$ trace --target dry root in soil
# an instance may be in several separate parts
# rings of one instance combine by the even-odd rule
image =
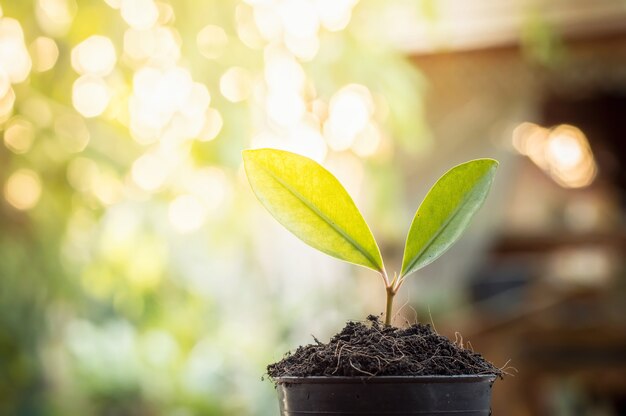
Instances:
[[[309,376],[405,376],[428,375],[468,375],[489,374],[502,375],[502,371],[486,360],[479,354],[465,348],[459,343],[454,343],[434,331],[430,325],[416,324],[404,329],[382,325],[376,316],[368,316],[369,325],[359,322],[350,322],[326,344],[315,339],[315,344],[300,347],[280,361],[268,366],[268,375],[272,378],[288,376],[304,377]]]

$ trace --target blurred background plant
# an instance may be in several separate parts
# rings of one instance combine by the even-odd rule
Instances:
[[[240,150],[249,147],[280,146],[331,163],[353,190],[362,188],[366,163],[385,171],[386,181],[373,182],[369,194],[393,204],[398,178],[388,162],[395,146],[414,152],[424,148],[424,123],[420,111],[420,76],[404,57],[369,41],[358,30],[356,1],[293,1],[285,2],[109,0],[39,0],[22,2],[3,1],[0,25],[0,116],[4,140],[1,156],[2,205],[0,335],[0,414],[270,414],[275,401],[269,383],[260,383],[265,365],[293,346],[294,339],[323,330],[330,317],[361,317],[364,304],[343,304],[330,294],[349,282],[338,278],[333,263],[308,252],[256,210],[241,171]],[[297,321],[305,316],[316,316],[316,327],[297,328]],[[293,265],[305,262],[308,276],[296,276]],[[381,6],[374,3],[360,6],[365,12]],[[388,102],[403,103],[392,111]],[[393,210],[383,216],[393,223]]]
[[[240,152],[247,147],[277,147],[318,159],[337,176],[356,199],[384,252],[399,267],[403,235],[423,193],[448,166],[475,157],[495,157],[503,162],[499,180],[484,213],[446,262],[428,267],[407,289],[405,315],[412,319],[411,304],[422,322],[434,316],[446,334],[445,322],[484,339],[485,348],[503,344],[490,331],[499,325],[484,317],[519,317],[556,302],[545,297],[519,302],[520,294],[537,291],[533,273],[512,272],[543,264],[560,300],[568,284],[607,288],[624,273],[617,253],[623,249],[623,177],[619,172],[620,160],[602,128],[584,128],[575,103],[585,91],[624,91],[623,62],[624,7],[617,0],[561,2],[504,2],[497,8],[487,2],[382,0],[27,0],[0,0],[0,185],[0,413],[10,415],[268,415],[277,413],[272,385],[261,381],[266,365],[301,343],[330,336],[347,320],[384,310],[378,278],[312,251],[282,229],[255,202],[243,175]],[[552,238],[565,230],[577,250],[517,263],[502,270],[497,288],[471,276],[502,263],[502,255],[562,246]],[[551,414],[566,414],[585,397],[579,379],[557,383],[550,379]],[[518,354],[510,348],[487,356],[502,363]],[[586,39],[601,34],[600,41],[568,45],[568,36]],[[480,312],[485,291],[496,295]],[[354,300],[343,295],[356,286],[359,292]],[[586,247],[596,237],[602,247]],[[499,292],[501,285],[521,291]],[[581,275],[579,268],[599,271]],[[604,400],[597,408],[610,409]]]

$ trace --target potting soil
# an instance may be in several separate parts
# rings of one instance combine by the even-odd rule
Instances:
[[[378,317],[370,315],[365,322],[348,322],[344,328],[327,343],[323,343],[315,339],[315,344],[301,346],[278,362],[268,366],[267,373],[273,379],[286,376],[302,377],[311,376],[406,376],[431,375],[468,375],[489,374],[502,375],[502,371],[478,354],[438,334],[430,325],[417,323],[406,328],[400,328],[382,325]]]

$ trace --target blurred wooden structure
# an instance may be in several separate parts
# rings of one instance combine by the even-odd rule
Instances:
[[[622,142],[626,134],[626,9],[621,1],[546,2],[544,18],[558,36],[552,60],[543,61],[519,43],[519,22],[504,13],[510,3],[478,2],[489,10],[477,33],[464,26],[453,30],[445,53],[407,40],[406,47],[425,77],[429,89],[426,106],[434,137],[439,140],[436,158],[447,159],[451,153],[474,156],[486,143],[509,147],[511,127],[526,120],[549,126],[561,123],[575,124],[586,132],[599,166],[599,175],[590,187],[578,190],[562,189],[523,156],[516,157],[516,182],[508,184],[510,201],[501,219],[507,234],[495,236],[486,262],[468,285],[468,298],[475,302],[449,315],[437,328],[448,336],[453,327],[470,340],[473,348],[498,364],[509,363],[519,370],[495,387],[494,414],[516,416],[602,415],[611,416],[626,414],[626,217],[626,145]],[[457,19],[472,20],[471,13],[462,16],[463,6],[454,12]],[[419,166],[422,171],[439,162],[434,159]],[[414,175],[407,160],[407,175]]]

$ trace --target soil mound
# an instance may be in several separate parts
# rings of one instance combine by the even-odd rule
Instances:
[[[357,322],[348,322],[342,331],[337,334],[326,344],[315,339],[316,344],[298,347],[296,351],[288,354],[280,361],[268,366],[267,371],[271,378],[290,376],[304,377],[309,376],[405,376],[428,375],[470,375],[489,374],[502,375],[502,371],[486,360],[479,354],[465,348],[436,333],[429,324],[415,324],[407,328],[399,328],[382,325],[377,317],[370,315],[367,323]]]

